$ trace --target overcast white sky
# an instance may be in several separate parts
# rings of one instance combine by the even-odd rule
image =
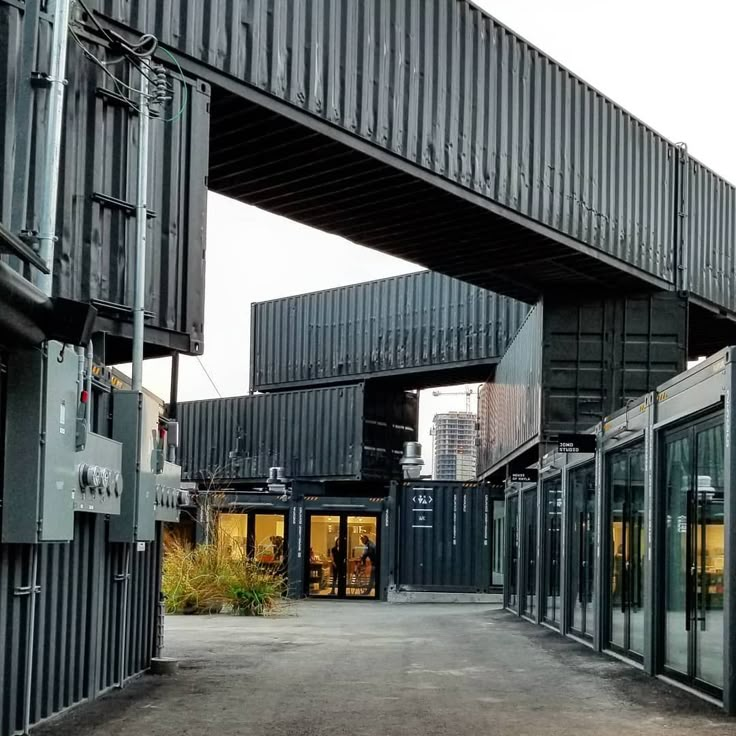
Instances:
[[[690,4],[680,0],[475,0],[478,5],[671,140],[687,142],[690,153],[733,182],[736,178],[735,112],[733,38],[736,27],[736,3],[708,0]],[[247,394],[250,302],[419,270],[415,266],[216,195],[208,196],[207,280],[204,364],[223,396]],[[181,401],[218,395],[195,358],[181,359],[180,394]],[[420,439],[425,445],[425,459],[430,459],[429,428],[434,412],[465,409],[463,396],[434,397],[424,391],[420,403]],[[147,362],[144,374],[146,386],[164,398],[169,398],[169,359]]]

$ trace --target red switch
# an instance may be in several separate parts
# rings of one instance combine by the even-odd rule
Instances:
[[[80,400],[81,404],[85,404],[88,403],[89,398],[89,394],[87,390],[86,389],[81,391]]]

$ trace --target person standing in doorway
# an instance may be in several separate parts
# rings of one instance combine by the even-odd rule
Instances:
[[[365,545],[365,550],[360,561],[361,566],[365,566],[367,560],[370,562],[370,576],[369,583],[364,595],[370,595],[376,587],[376,572],[378,561],[377,549],[376,545],[367,534],[363,534],[360,538],[361,542]]]
[[[339,537],[335,537],[334,544],[330,550],[330,555],[332,563],[332,582],[331,595],[336,595],[338,591],[339,581],[344,575],[346,560],[345,552],[341,547]]]

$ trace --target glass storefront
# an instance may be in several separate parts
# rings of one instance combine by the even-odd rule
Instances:
[[[234,558],[249,558],[282,573],[286,573],[287,563],[286,521],[284,513],[266,513],[254,511],[248,511],[240,513],[220,513],[216,518],[216,543],[226,554]]]
[[[344,514],[326,515],[312,514],[309,518],[309,556],[308,595],[320,597],[378,597],[378,518],[374,516],[357,516]]]
[[[228,556],[234,558],[245,558],[247,554],[248,520],[247,514],[233,513],[222,513],[217,516],[216,533],[216,543],[222,552]]]
[[[595,557],[595,463],[591,462],[570,471],[568,484],[569,490],[569,538],[568,542],[569,576],[568,592],[569,596],[568,615],[568,627],[579,636],[592,637],[595,619],[594,563]]]
[[[666,432],[663,438],[664,517],[663,522],[664,562],[662,628],[664,641],[662,667],[668,672],[707,689],[721,690],[724,681],[723,663],[724,638],[723,615],[724,575],[724,450],[723,419],[720,415],[683,428]]]
[[[542,485],[543,491],[543,529],[544,539],[543,546],[544,562],[542,583],[544,591],[543,601],[544,605],[543,617],[546,622],[560,626],[561,597],[561,558],[562,526],[562,492],[561,475],[544,481]]]
[[[536,588],[537,584],[536,576],[537,564],[537,492],[535,488],[522,492],[523,554],[522,562],[523,568],[522,584],[523,592],[521,600],[521,614],[534,619],[537,612]]]
[[[519,494],[512,494],[506,500],[506,586],[506,605],[514,610],[518,610],[518,574],[519,552],[519,531],[518,527],[519,521]]]
[[[643,579],[646,548],[646,530],[644,472],[644,444],[642,440],[631,446],[609,454],[607,458],[608,513],[609,519],[607,547],[607,561],[610,586],[609,593],[608,638],[610,647],[640,660],[644,652],[644,592]]]

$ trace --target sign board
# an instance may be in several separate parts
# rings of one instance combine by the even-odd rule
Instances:
[[[571,434],[569,435],[559,435],[557,447],[557,452],[565,454],[593,454],[596,450],[596,436],[592,434]]]
[[[512,471],[511,472],[509,478],[510,482],[515,483],[536,483],[538,480],[538,469],[521,469]]]

